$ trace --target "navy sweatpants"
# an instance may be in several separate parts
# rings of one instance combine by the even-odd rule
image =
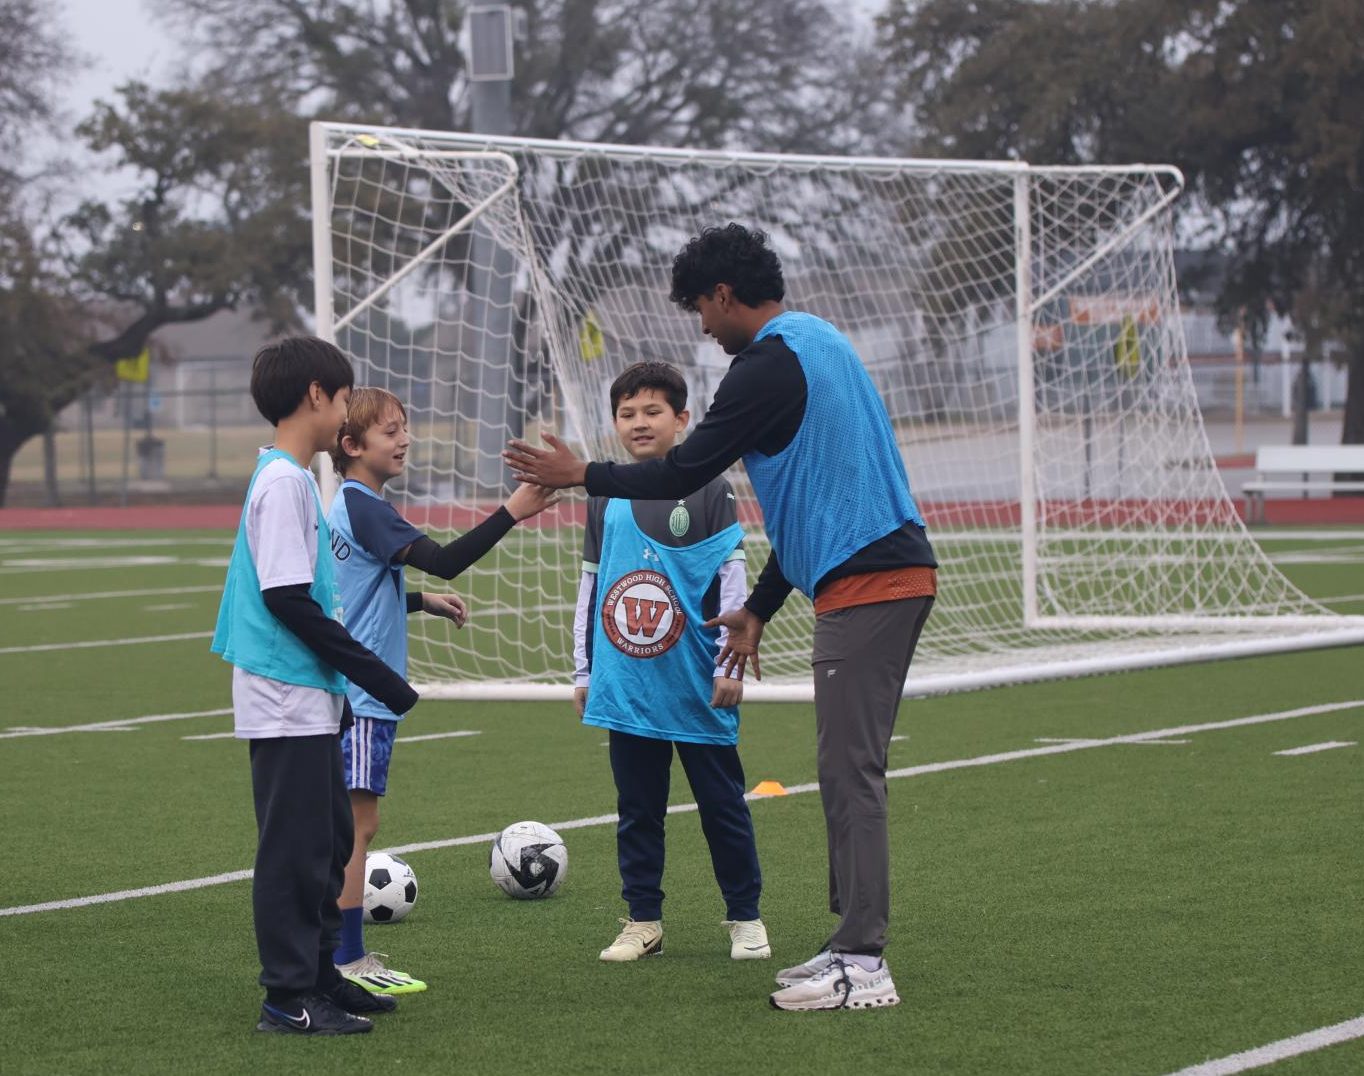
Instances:
[[[662,918],[664,853],[664,829],[674,747],[681,760],[698,807],[715,874],[731,921],[758,919],[761,877],[750,810],[745,797],[745,780],[736,747],[678,742],[640,737],[612,730],[609,734],[611,764],[618,793],[617,845],[623,896],[629,906],[631,919],[652,922]]]

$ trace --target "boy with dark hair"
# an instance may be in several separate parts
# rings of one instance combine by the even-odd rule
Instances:
[[[399,714],[413,707],[418,696],[405,680],[352,638],[339,622],[340,605],[318,487],[306,463],[333,444],[344,421],[353,378],[351,363],[335,346],[314,337],[291,337],[263,347],[252,362],[251,391],[260,413],[277,428],[274,444],[262,450],[245,499],[211,649],[233,665],[233,708],[236,737],[249,741],[258,842],[253,881],[253,912],[265,997],[257,1029],[266,1032],[323,1035],[369,1032],[373,1024],[360,1013],[391,1011],[396,1001],[371,995],[338,975],[332,960],[341,919],[337,903],[353,837],[351,810],[342,775],[338,732],[351,721],[345,681],[355,681]]]
[[[603,961],[628,962],[662,952],[664,833],[673,751],[677,751],[696,799],[715,874],[725,901],[732,959],[769,958],[768,936],[759,914],[761,875],[737,742],[743,673],[728,677],[714,658],[725,642],[723,630],[703,628],[702,621],[741,604],[745,591],[744,555],[734,496],[726,479],[717,477],[684,499],[622,501],[595,497],[589,501],[582,573],[574,625],[575,705],[584,723],[609,730],[610,761],[618,793],[618,860],[629,914],[617,939],[599,955]],[[676,368],[661,362],[643,362],[626,369],[609,388],[616,436],[636,461],[665,456],[688,423],[687,385]]]
[[[519,478],[558,488],[583,484],[591,495],[646,499],[685,496],[742,458],[763,513],[773,552],[744,606],[710,621],[730,629],[722,663],[742,672],[751,658],[756,672],[762,631],[794,586],[813,599],[816,617],[813,652],[818,774],[829,848],[829,908],[840,920],[825,945],[810,961],[779,971],[771,1005],[787,1010],[883,1007],[900,1001],[884,957],[890,902],[885,776],[888,748],[911,659],[936,595],[936,563],[885,408],[850,342],[829,323],[810,314],[786,310],[780,263],[762,232],[732,224],[705,230],[687,243],[674,260],[671,299],[700,317],[701,329],[734,358],[703,421],[688,439],[662,457],[628,465],[581,461],[559,440],[546,435],[548,450],[513,441],[504,455]]]
[[[383,496],[383,485],[403,472],[411,442],[405,408],[394,394],[379,388],[356,388],[351,394],[346,421],[330,450],[334,466],[343,481],[327,515],[346,627],[400,675],[406,675],[408,654],[405,616],[418,610],[448,618],[461,627],[469,612],[458,596],[405,591],[404,563],[449,581],[491,550],[518,523],[557,502],[557,495],[539,486],[522,485],[480,525],[442,547],[407,521]],[[347,689],[356,722],[342,737],[342,753],[356,833],[340,899],[341,943],[332,957],[345,979],[375,994],[403,994],[426,990],[425,982],[385,966],[378,953],[366,952],[363,935],[364,870],[368,850],[379,828],[379,800],[384,794],[400,715],[356,683]]]

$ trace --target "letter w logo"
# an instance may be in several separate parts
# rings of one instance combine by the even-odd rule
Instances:
[[[630,597],[623,597],[622,601],[625,607],[628,633],[633,636],[645,638],[652,638],[658,629],[663,613],[668,607],[668,601],[655,601]]]

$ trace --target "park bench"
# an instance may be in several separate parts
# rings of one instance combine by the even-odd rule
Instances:
[[[1246,521],[1253,522],[1263,520],[1265,494],[1272,492],[1298,493],[1304,496],[1314,492],[1364,492],[1364,480],[1336,477],[1345,474],[1364,475],[1364,444],[1348,445],[1280,445],[1259,447],[1255,457],[1256,477],[1243,485],[1242,491],[1246,499]]]

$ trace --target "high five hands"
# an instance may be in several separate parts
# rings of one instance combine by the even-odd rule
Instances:
[[[519,439],[511,440],[502,454],[504,460],[513,471],[513,476],[519,481],[550,488],[557,489],[584,485],[586,477],[586,462],[575,455],[567,445],[553,434],[543,433],[543,439],[549,448],[539,448]]]

